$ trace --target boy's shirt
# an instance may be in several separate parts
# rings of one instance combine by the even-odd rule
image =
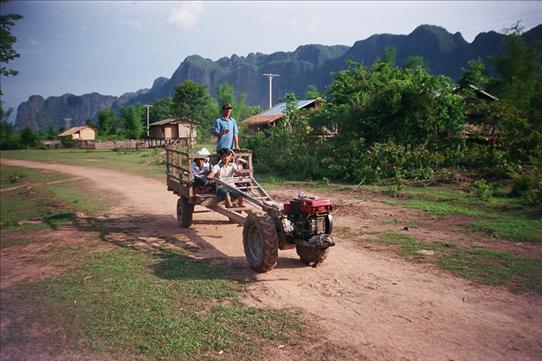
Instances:
[[[194,176],[199,175],[203,175],[210,170],[210,165],[207,161],[201,168],[196,165],[198,164],[194,163],[192,165],[192,175]]]
[[[231,162],[226,166],[223,165],[222,162],[217,163],[219,164],[214,165],[212,171],[219,177],[217,178],[233,177],[235,172],[233,171],[238,170],[238,166],[234,163]]]

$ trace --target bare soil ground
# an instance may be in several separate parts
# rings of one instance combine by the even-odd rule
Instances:
[[[257,307],[296,307],[306,311],[323,331],[322,342],[335,344],[344,350],[353,350],[341,354],[340,359],[396,360],[542,360],[542,297],[534,294],[514,294],[503,288],[478,285],[443,272],[428,264],[410,263],[389,252],[380,252],[362,247],[346,236],[334,238],[337,242],[325,263],[316,268],[306,267],[300,263],[294,250],[282,251],[276,268],[267,274],[252,274],[245,260],[242,245],[242,228],[215,213],[196,208],[194,225],[188,230],[179,229],[175,219],[176,196],[166,191],[166,183],[110,170],[15,160],[2,160],[2,164],[55,170],[91,180],[96,188],[118,194],[121,200],[102,220],[110,229],[101,236],[113,244],[138,248],[157,248],[177,246],[192,251],[193,256],[229,266],[234,277],[247,281],[246,302]],[[337,206],[335,216],[336,225],[370,233],[401,231],[409,221],[416,220],[418,224],[407,231],[422,239],[432,240],[488,243],[483,238],[473,239],[462,232],[462,219],[452,217],[436,221],[421,212],[383,204],[377,197],[364,202],[352,194],[330,190],[328,194]],[[15,255],[2,252],[2,288],[22,280],[17,272],[5,271],[4,262],[16,262]],[[300,191],[289,187],[274,192],[278,199],[286,200]],[[131,228],[138,236],[127,241],[123,232],[114,230]],[[288,347],[281,349],[282,355],[279,359],[290,359]],[[325,354],[318,352],[310,359],[328,359]],[[394,224],[384,224],[382,219],[396,218]],[[498,248],[508,246],[502,242],[491,242]]]

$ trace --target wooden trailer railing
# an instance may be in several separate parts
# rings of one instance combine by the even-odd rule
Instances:
[[[243,150],[236,152],[234,161],[242,168],[245,175],[211,180],[218,186],[223,187],[245,199],[249,204],[243,207],[225,208],[220,203],[221,201],[215,193],[201,193],[195,194],[195,187],[192,181],[193,177],[191,169],[193,158],[191,151],[185,151],[173,148],[166,148],[166,159],[167,181],[168,190],[172,191],[179,196],[187,198],[190,204],[200,205],[206,207],[226,216],[232,220],[241,224],[245,223],[246,215],[242,215],[243,212],[247,214],[253,212],[271,212],[275,207],[275,203],[271,197],[253,177],[252,155],[251,151]]]

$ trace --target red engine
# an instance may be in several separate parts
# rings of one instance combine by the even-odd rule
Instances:
[[[284,203],[284,209],[285,213],[290,214],[291,212],[298,213],[300,212],[306,215],[310,215],[327,214],[331,213],[332,209],[332,205],[330,200],[326,198],[314,197],[307,197],[303,198],[295,198],[290,201],[290,203]]]
[[[283,223],[283,227],[287,242],[293,245],[299,241],[309,242],[313,247],[324,248],[334,245],[333,241],[330,236],[333,226],[333,219],[331,214],[332,206],[330,199],[314,196],[307,196],[300,192],[298,197],[293,199],[288,203],[284,203],[284,212],[287,219]]]

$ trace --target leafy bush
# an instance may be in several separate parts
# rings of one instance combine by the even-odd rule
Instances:
[[[486,201],[490,199],[492,195],[492,189],[490,185],[483,179],[482,179],[478,181],[477,181],[472,184],[472,188],[475,192],[475,195],[480,199]]]
[[[529,205],[538,206],[542,205],[542,175],[539,171],[535,174],[531,175],[524,174],[516,176],[513,181],[513,186],[510,192],[511,196],[521,197],[524,202]]]
[[[445,168],[461,169],[487,179],[515,177],[515,185],[511,194],[520,196],[530,204],[542,203],[541,171],[533,172],[533,168],[542,169],[537,162],[542,162],[542,115],[540,111],[542,82],[542,63],[540,59],[540,50],[536,45],[524,44],[518,34],[512,34],[507,42],[507,52],[495,58],[495,75],[492,79],[486,74],[484,64],[480,61],[471,62],[459,83],[471,93],[462,95],[469,98],[477,97],[469,84],[488,85],[498,100],[476,102],[466,107],[452,80],[443,76],[430,74],[420,61],[409,62],[403,69],[394,65],[390,56],[368,68],[361,64],[350,63],[348,69],[336,73],[324,96],[326,100],[321,110],[306,117],[289,105],[281,122],[266,133],[252,136],[247,143],[255,152],[256,168],[296,178],[338,180],[360,183],[373,183],[385,178],[395,178],[397,188],[404,179],[431,180],[450,182],[459,180],[457,174]],[[470,186],[478,197],[487,201],[492,194],[491,186],[483,179]],[[476,133],[474,137],[465,137],[465,110],[476,111],[477,117],[469,120]],[[331,138],[318,139],[321,134],[334,134]],[[284,101],[292,101],[292,95],[287,95]]]

